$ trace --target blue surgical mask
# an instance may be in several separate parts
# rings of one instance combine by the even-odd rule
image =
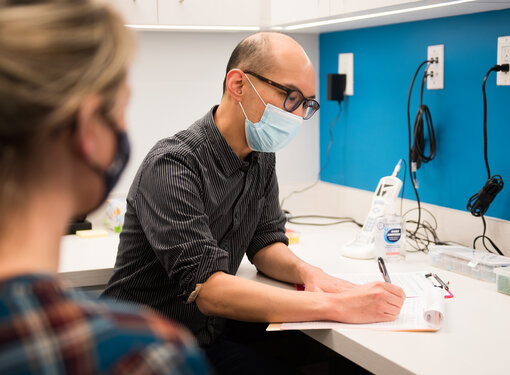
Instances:
[[[255,123],[251,122],[248,118],[241,103],[239,103],[245,117],[245,132],[248,145],[252,150],[262,152],[275,152],[287,146],[296,136],[303,121],[301,117],[274,106],[271,104],[266,104],[257,91],[248,77],[246,76],[249,82],[257,94],[259,98],[265,105],[265,109],[259,122]]]

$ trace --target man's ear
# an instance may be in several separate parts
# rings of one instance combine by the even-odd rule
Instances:
[[[244,93],[244,89],[246,80],[245,75],[243,71],[239,69],[232,69],[227,73],[226,78],[226,90],[233,99],[238,102],[241,101]]]
[[[85,100],[79,108],[76,117],[76,140],[79,152],[83,155],[88,157],[97,151],[98,144],[97,139],[98,135],[97,130],[98,121],[100,121],[99,113],[102,103],[102,99],[97,95],[92,95]]]

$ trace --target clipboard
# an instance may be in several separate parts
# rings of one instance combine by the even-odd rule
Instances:
[[[273,323],[268,326],[267,331],[284,330],[336,329],[342,329],[394,331],[415,331],[419,332],[432,331],[436,331],[440,329],[445,313],[445,298],[453,298],[445,294],[446,289],[438,287],[429,280],[431,276],[426,278],[427,272],[409,272],[405,273],[392,273],[392,279],[393,283],[402,287],[407,297],[405,301],[400,314],[394,322],[381,322],[365,324],[350,324],[326,321],[282,323]],[[362,284],[374,281],[381,281],[381,274],[356,274],[343,274],[334,276],[356,283]],[[304,286],[296,286],[300,289]]]

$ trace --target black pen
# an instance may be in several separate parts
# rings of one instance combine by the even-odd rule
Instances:
[[[391,283],[391,279],[390,278],[387,270],[383,259],[382,257],[378,257],[377,262],[378,260],[378,265],[381,272],[385,281],[386,282]]]

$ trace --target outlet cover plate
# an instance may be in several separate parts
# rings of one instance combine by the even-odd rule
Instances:
[[[353,53],[340,53],[338,59],[339,57],[338,74],[346,74],[346,85],[344,95],[353,96]]]
[[[439,45],[428,46],[427,53],[427,60],[435,59],[435,63],[430,63],[428,70],[429,74],[427,78],[427,89],[432,90],[444,89],[444,44]]]
[[[510,64],[510,36],[505,36],[500,38],[499,36],[498,41],[497,64],[503,64],[507,63]],[[497,72],[497,86],[506,86],[510,85],[510,72]]]

